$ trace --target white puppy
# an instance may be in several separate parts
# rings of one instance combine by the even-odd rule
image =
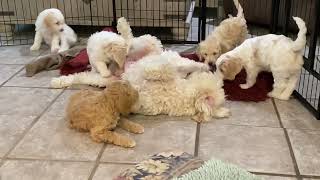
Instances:
[[[221,22],[219,26],[215,28],[213,32],[203,41],[199,45],[199,47],[197,51],[198,55],[202,60],[203,57],[205,64],[214,64],[219,56],[233,49],[237,46],[241,44],[247,37],[248,32],[246,22],[241,5],[239,4],[238,0],[234,0],[234,3],[238,11],[237,17],[230,17]]]
[[[92,72],[98,72],[103,77],[108,77],[112,75],[110,71],[107,66],[107,64],[111,63],[111,61],[115,61],[118,65],[120,69],[124,69],[124,64],[126,59],[127,51],[128,46],[124,38],[117,34],[112,32],[102,31],[103,32],[98,32],[90,36],[88,40],[87,49],[87,51],[89,58],[90,65],[92,66]]]
[[[303,64],[303,60],[302,51],[306,44],[306,34],[307,30],[304,21],[297,17],[293,17],[299,28],[298,38],[294,41],[282,35],[277,35],[271,34],[253,38],[247,40],[242,44],[233,50],[219,57],[216,63],[217,69],[223,73],[225,79],[233,80],[243,67],[247,73],[246,83],[239,86],[243,89],[247,89],[251,87],[255,84],[258,73],[262,71],[268,71],[272,72],[274,79],[273,91],[268,94],[269,96],[283,100],[288,100],[290,97],[295,87],[301,69]]]
[[[69,49],[70,47],[71,46],[75,44],[77,40],[77,37],[74,31],[66,24],[65,25],[65,20],[63,15],[60,10],[52,8],[53,9],[47,9],[43,11],[39,14],[35,23],[36,30],[35,28],[36,32],[34,40],[34,44],[31,46],[30,50],[39,50],[42,42],[44,40],[46,44],[50,45],[51,47],[51,52],[61,52]]]
[[[132,33],[131,28],[129,24],[125,18],[119,18],[117,28],[118,31],[128,44],[128,52],[125,63],[127,67],[136,62],[145,56],[159,54],[163,51],[163,47],[161,41],[155,37],[150,35],[143,35],[138,37],[134,37]],[[84,72],[73,74],[66,76],[61,76],[57,78],[53,78],[50,85],[54,88],[62,88],[71,86],[77,84],[81,84],[101,87],[105,87],[108,82],[112,82],[115,78],[111,77],[106,78],[101,76],[96,70],[89,72]],[[96,44],[92,42],[92,50],[96,49]],[[113,34],[112,36],[118,37]],[[98,38],[95,40],[99,41]],[[105,64],[107,63],[102,63]]]

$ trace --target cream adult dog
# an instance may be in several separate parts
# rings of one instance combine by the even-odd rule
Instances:
[[[230,115],[229,109],[223,107],[225,100],[224,90],[222,88],[223,84],[222,77],[217,74],[213,74],[209,72],[209,68],[206,64],[200,63],[181,57],[177,52],[166,51],[159,55],[154,55],[145,57],[128,68],[123,75],[122,78],[129,81],[134,88],[139,92],[139,99],[137,104],[133,108],[133,112],[145,115],[151,115],[166,114],[172,116],[194,116],[192,118],[198,122],[208,121],[212,117],[226,117]]]
[[[268,94],[269,96],[283,100],[288,100],[290,97],[295,87],[303,62],[302,52],[306,44],[306,36],[307,30],[304,21],[297,17],[293,17],[299,29],[298,38],[294,41],[282,35],[277,35],[271,34],[253,38],[247,40],[242,44],[233,50],[220,56],[216,63],[217,69],[223,73],[225,79],[233,80],[243,67],[247,73],[246,83],[239,86],[243,89],[247,89],[251,87],[255,84],[258,73],[262,71],[269,71],[273,73],[274,81],[273,90]]]
[[[77,40],[77,36],[73,30],[66,24],[65,23],[65,19],[63,15],[60,10],[52,8],[53,9],[47,9],[43,11],[39,14],[35,23],[36,30],[35,28],[36,33],[34,39],[34,43],[30,48],[30,50],[39,50],[41,46],[42,41],[44,40],[46,44],[50,45],[51,47],[51,52],[61,52],[69,49],[70,47],[71,46],[75,44]]]
[[[221,22],[219,26],[215,28],[213,32],[203,41],[199,45],[197,52],[198,56],[203,59],[206,64],[214,64],[220,55],[229,51],[233,49],[237,46],[241,44],[247,37],[248,32],[245,18],[244,17],[243,10],[241,6],[238,1],[239,0],[234,0],[234,3],[238,11],[236,18],[231,16],[227,19]]]

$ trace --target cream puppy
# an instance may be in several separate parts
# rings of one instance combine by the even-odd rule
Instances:
[[[219,26],[215,28],[213,32],[203,41],[199,45],[197,52],[198,56],[203,59],[206,64],[214,64],[220,55],[227,52],[231,50],[242,43],[247,37],[248,32],[245,18],[244,17],[243,10],[241,6],[237,0],[233,0],[236,7],[237,7],[238,13],[236,17],[232,17],[232,16],[225,20],[221,22]]]
[[[304,21],[297,17],[293,17],[299,28],[298,38],[294,41],[282,35],[277,35],[271,34],[257,37],[246,40],[245,42],[233,50],[220,56],[216,63],[217,69],[224,75],[224,79],[233,80],[243,67],[247,73],[246,83],[239,86],[243,89],[247,89],[251,87],[255,84],[258,73],[262,71],[268,71],[273,73],[274,81],[273,90],[268,95],[275,98],[283,100],[288,100],[290,97],[295,87],[301,69],[303,64],[303,60],[302,51],[306,44],[306,36],[307,30]]]
[[[75,44],[77,40],[77,37],[74,31],[66,24],[65,25],[65,20],[63,15],[60,10],[52,8],[53,9],[47,9],[43,11],[39,14],[35,23],[36,30],[35,28],[36,32],[34,40],[34,44],[31,46],[30,50],[34,51],[35,50],[39,50],[42,42],[44,40],[46,44],[50,45],[51,47],[51,52],[61,52],[69,49],[70,47],[71,46]]]
[[[127,52],[127,44],[124,38],[117,34],[112,32],[102,31],[103,32],[98,32],[90,36],[88,40],[87,49],[87,51],[89,58],[90,65],[92,66],[92,72],[96,72],[100,73],[101,76],[105,78],[111,76],[111,73],[107,66],[111,61],[115,61],[118,65],[120,69],[123,69],[126,58]]]

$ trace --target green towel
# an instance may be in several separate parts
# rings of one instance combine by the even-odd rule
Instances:
[[[199,168],[179,177],[180,178],[175,178],[172,180],[261,180],[258,177],[234,165],[223,163],[222,161],[213,159],[206,162]]]

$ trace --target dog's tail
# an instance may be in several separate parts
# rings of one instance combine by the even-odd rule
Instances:
[[[125,39],[128,40],[133,38],[132,30],[127,20],[123,17],[122,17],[118,19],[117,25],[117,29],[118,33]]]
[[[54,88],[62,88],[69,87],[73,85],[89,85],[99,87],[106,87],[108,80],[107,78],[103,78],[99,73],[91,72],[79,72],[81,73],[77,73],[66,76],[61,76],[56,78],[52,78],[51,83],[51,87]]]
[[[306,44],[306,37],[307,29],[305,23],[301,18],[297,17],[293,17],[293,18],[297,25],[299,29],[299,34],[298,32],[297,39],[293,42],[292,49],[294,51],[299,51],[303,50]]]
[[[237,12],[237,17],[245,18],[244,17],[243,8],[242,7],[238,0],[233,0],[234,4],[237,9],[238,13]]]

